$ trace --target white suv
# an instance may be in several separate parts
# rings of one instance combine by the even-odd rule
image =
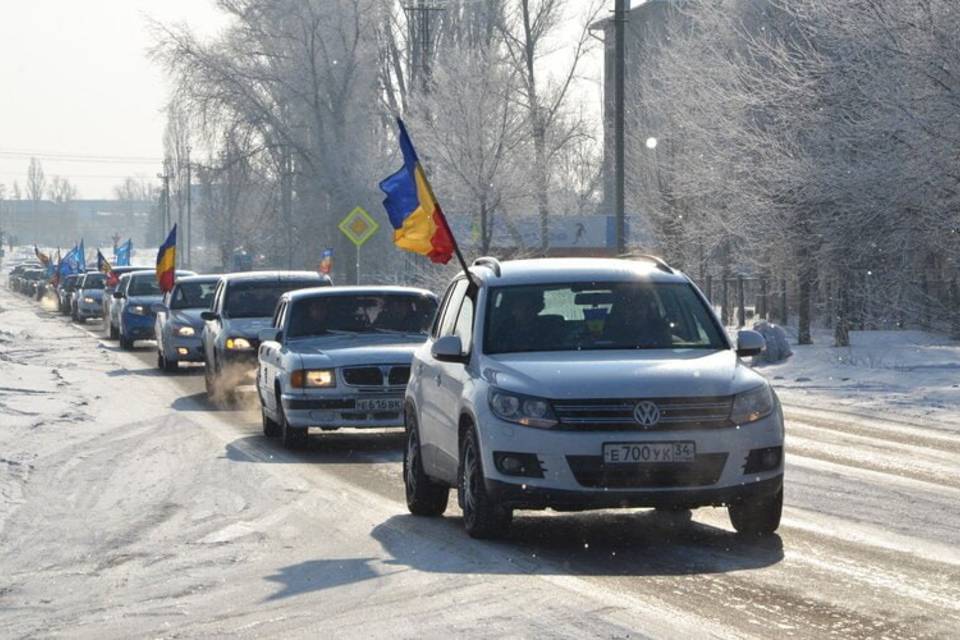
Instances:
[[[516,509],[579,510],[624,507],[651,507],[671,511],[726,504],[734,528],[743,534],[768,535],[778,529],[782,507],[784,425],[779,401],[768,383],[739,359],[762,351],[764,338],[752,331],[741,331],[734,347],[706,299],[688,278],[655,257],[632,260],[590,259],[548,259],[504,262],[482,257],[471,269],[471,280],[461,273],[447,289],[428,341],[415,352],[405,399],[406,444],[403,469],[408,507],[416,515],[440,515],[445,511],[450,487],[457,487],[466,532],[477,538],[504,534]]]

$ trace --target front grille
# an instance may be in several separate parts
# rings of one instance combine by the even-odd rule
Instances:
[[[558,429],[584,431],[667,431],[724,428],[735,426],[729,419],[733,399],[729,396],[715,397],[569,400],[553,401],[553,407],[559,422]],[[642,426],[634,417],[634,408],[642,399],[656,404],[660,413],[659,421],[653,426]]]
[[[388,383],[393,386],[398,385],[405,385],[409,382],[411,368],[408,366],[398,366],[392,368],[389,372],[388,379]]]
[[[344,369],[343,373],[345,382],[350,385],[359,386],[383,386],[383,372],[377,367],[357,367]]]
[[[602,456],[567,456],[568,463],[577,481],[581,486],[593,488],[674,488],[708,486],[717,482],[723,470],[727,457],[727,453],[698,454],[693,463],[659,463],[628,465],[604,465]]]
[[[409,379],[411,368],[407,365],[384,365],[380,366],[345,367],[342,372],[343,378],[347,385],[361,387],[374,387],[383,388],[384,386],[397,387],[405,386]]]

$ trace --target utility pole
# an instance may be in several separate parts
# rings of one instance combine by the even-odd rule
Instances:
[[[292,213],[292,159],[289,145],[284,144],[282,148],[281,169],[281,206],[286,234],[286,239],[287,269],[293,269],[293,236]]]
[[[614,103],[615,150],[614,154],[615,176],[615,194],[614,211],[616,218],[616,235],[617,251],[619,255],[625,254],[627,246],[625,212],[625,171],[624,167],[625,145],[625,66],[626,62],[625,47],[625,26],[627,18],[628,0],[615,0],[615,38]]]
[[[172,177],[170,170],[170,164],[169,160],[164,160],[163,167],[163,173],[157,174],[157,177],[163,181],[163,185],[161,193],[160,220],[160,228],[159,243],[163,242],[170,227],[171,218],[170,211],[170,180]]]
[[[192,265],[192,171],[192,167],[190,159],[190,153],[191,149],[189,144],[186,149],[186,212],[185,257],[184,265],[189,269]]]

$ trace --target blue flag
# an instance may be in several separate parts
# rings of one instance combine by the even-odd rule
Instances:
[[[127,242],[117,247],[115,251],[115,266],[129,266],[132,252],[132,239],[128,239]]]
[[[85,251],[83,239],[81,238],[79,249],[78,259],[79,269],[81,273],[86,272]]]

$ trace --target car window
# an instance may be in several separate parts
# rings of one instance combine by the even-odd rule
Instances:
[[[484,351],[491,354],[512,352],[616,349],[672,349],[676,348],[725,349],[727,344],[712,315],[692,286],[686,283],[611,282],[581,283],[500,287],[491,289],[485,323]]]
[[[172,309],[209,309],[213,300],[214,290],[215,292],[216,282],[187,282],[178,284],[172,293],[171,301],[170,305]]]
[[[465,278],[461,278],[454,283],[452,290],[444,306],[443,315],[438,324],[437,336],[441,337],[452,333],[460,306],[469,284]]]
[[[97,273],[95,274],[87,274],[83,282],[82,289],[105,289],[106,275],[101,273]]]
[[[277,308],[274,315],[272,322],[272,326],[275,328],[280,329],[283,327],[285,319],[285,311],[287,306],[287,302],[281,302]]]
[[[433,297],[421,294],[364,294],[357,295],[342,295],[320,296],[293,301],[288,304],[290,319],[287,334],[290,338],[339,334],[343,333],[420,334],[425,336],[436,310],[436,302]]]
[[[151,274],[131,278],[127,293],[130,296],[146,296],[161,295],[159,281]]]
[[[454,326],[453,335],[460,338],[464,353],[470,353],[473,333],[474,311],[474,301],[469,295],[464,297]]]
[[[241,318],[255,317],[264,318],[273,318],[278,300],[286,292],[298,289],[316,286],[320,284],[318,280],[266,280],[236,283],[226,292],[223,304],[223,312],[226,317]]]

